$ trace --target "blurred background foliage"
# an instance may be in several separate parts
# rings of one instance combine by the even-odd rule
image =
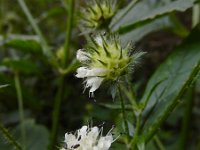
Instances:
[[[1,124],[10,129],[13,135],[20,141],[19,130],[19,116],[16,89],[15,77],[18,76],[20,81],[24,105],[25,119],[25,124],[28,149],[33,150],[46,150],[52,125],[52,111],[54,108],[54,101],[59,83],[59,77],[62,72],[58,66],[61,63],[63,55],[62,50],[64,46],[65,40],[69,5],[67,0],[26,0],[27,5],[35,19],[51,49],[55,62],[50,63],[44,54],[40,39],[31,26],[17,0],[0,0],[0,85],[8,85],[0,90],[0,118]],[[120,10],[112,21],[109,27],[112,32],[119,32],[122,43],[132,40],[135,44],[136,49],[148,52],[141,64],[136,70],[132,77],[131,81],[137,94],[137,99],[145,98],[143,94],[146,86],[151,76],[154,75],[151,79],[153,83],[160,81],[158,77],[162,77],[166,75],[166,69],[173,80],[167,81],[173,83],[170,88],[177,87],[181,89],[182,85],[178,86],[177,82],[181,84],[187,81],[180,76],[188,71],[196,62],[200,60],[200,45],[196,45],[195,50],[188,51],[189,49],[183,46],[178,49],[185,52],[174,52],[177,46],[183,42],[188,35],[197,41],[200,33],[200,29],[193,30],[199,21],[200,6],[198,1],[190,0],[139,0],[138,2],[126,0],[119,0],[120,6]],[[116,125],[116,134],[123,133],[122,117],[119,105],[118,99],[113,100],[107,84],[95,93],[95,98],[89,98],[87,91],[83,92],[83,85],[80,79],[75,78],[75,72],[76,68],[79,64],[75,63],[65,77],[64,86],[64,92],[59,119],[58,146],[64,138],[64,133],[75,130],[83,124],[92,124],[96,125],[104,123],[105,128],[109,129],[112,125]],[[185,146],[179,149],[188,149],[195,150],[200,149],[200,119],[199,121],[200,113],[200,84],[199,75],[195,81],[195,86],[185,92],[180,104],[165,122],[158,132],[159,139],[152,140],[148,145],[148,150],[161,149],[159,144],[161,140],[168,150],[178,149],[180,135],[184,132],[188,134],[185,140]],[[85,0],[75,0],[75,8],[69,58],[72,63],[75,56],[76,50],[82,48],[86,43],[85,36],[80,34],[79,13],[80,7],[84,7]],[[192,110],[189,116],[188,125],[184,122],[184,118],[188,119],[185,114],[185,108],[189,105],[187,99],[192,99]],[[0,149],[5,150],[12,149],[2,136],[0,136]],[[175,62],[178,66],[173,66],[174,70],[171,70],[166,64],[170,64],[174,57],[181,55]],[[120,150],[125,149],[120,141],[113,144],[113,149]],[[164,61],[168,57],[168,61],[163,64],[163,69],[156,70]],[[132,117],[130,112],[130,129],[133,130],[132,123]],[[175,72],[181,66],[183,72]],[[190,45],[191,43],[189,39],[185,45]],[[197,15],[197,20],[195,17],[195,12]],[[186,53],[184,57],[181,53]]]

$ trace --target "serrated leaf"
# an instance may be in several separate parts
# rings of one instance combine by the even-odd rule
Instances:
[[[118,31],[121,33],[126,33],[133,29],[150,22],[148,21],[150,21],[169,13],[175,11],[184,11],[192,6],[194,2],[194,0],[182,0],[168,1],[164,0],[160,1],[156,0],[141,0],[134,6],[130,9],[122,19],[116,23],[117,18],[119,17],[118,14],[116,16],[111,23],[111,25],[110,26],[112,31]],[[125,8],[119,12],[119,14],[120,16],[123,11],[126,12],[127,10],[127,8]],[[129,5],[126,7],[130,7]]]
[[[151,95],[147,104],[145,111],[152,109],[155,105],[155,107],[147,121],[144,126],[143,133],[144,135],[151,134],[150,136],[156,132],[157,128],[162,123],[163,123],[170,113],[175,107],[178,104],[179,100],[178,100],[183,93],[186,88],[190,86],[200,69],[200,45],[199,41],[200,37],[200,27],[197,27],[186,40],[183,44],[176,48],[175,50],[168,58],[156,71],[149,81],[148,83],[142,99],[142,101],[144,104],[153,86],[159,81],[163,80],[155,89]],[[151,137],[146,136],[147,139]]]

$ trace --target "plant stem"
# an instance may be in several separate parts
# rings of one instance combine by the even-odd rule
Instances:
[[[55,149],[54,147],[57,139],[58,127],[60,113],[61,103],[63,98],[64,92],[64,75],[62,75],[59,80],[59,84],[58,91],[56,95],[54,106],[54,108],[52,116],[52,128],[50,140],[50,145],[49,143],[48,149],[51,150]]]
[[[52,118],[52,127],[50,143],[48,149],[51,150],[55,149],[54,147],[56,143],[58,130],[58,125],[59,121],[60,111],[62,100],[64,96],[64,91],[65,87],[64,85],[65,77],[67,74],[68,73],[61,75],[59,78],[59,85],[55,100],[53,113]],[[68,5],[69,3],[68,16],[68,21],[66,33],[67,33],[66,38],[65,44],[64,47],[64,56],[63,67],[65,68],[67,65],[69,57],[69,52],[71,36],[72,31],[73,19],[74,4],[74,0],[69,0]]]
[[[42,33],[33,17],[24,0],[18,0],[18,2],[23,11],[32,27],[35,32],[39,37],[41,42],[42,50],[43,48],[43,53],[50,58],[52,58],[53,55],[52,54],[46,40],[45,39]]]
[[[16,150],[22,150],[21,146],[19,144],[8,131],[7,129],[3,127],[4,126],[0,124],[0,130],[4,136],[4,137],[8,143],[9,142]]]
[[[70,51],[70,44],[72,31],[73,21],[74,5],[74,0],[68,0],[68,6],[69,4],[68,13],[67,27],[66,34],[66,39],[64,45],[64,52],[63,67],[65,68],[69,59]]]
[[[160,150],[165,150],[165,148],[157,135],[155,135],[154,138],[154,140],[156,144],[159,149]]]
[[[128,141],[130,137],[129,133],[129,130],[128,123],[126,115],[125,108],[124,100],[122,96],[120,85],[118,85],[119,99],[120,97],[121,107],[122,113],[125,127],[126,132],[128,136]]]
[[[136,125],[134,126],[136,126],[133,139],[131,140],[130,145],[132,148],[133,150],[135,148],[136,144],[137,140],[138,142],[138,137],[140,129],[141,119],[142,117],[140,112],[136,117]]]
[[[26,136],[24,124],[24,116],[23,101],[22,91],[21,88],[20,81],[18,72],[15,72],[14,76],[15,84],[16,91],[17,95],[18,105],[19,110],[20,122],[21,132],[22,142],[22,146],[24,150],[25,148],[25,141],[26,137],[24,136]]]
[[[194,96],[195,86],[191,88],[188,91],[188,98],[186,99],[185,110],[185,111],[182,123],[182,130],[180,136],[179,149],[183,150],[187,149],[187,140],[189,133],[190,129],[190,125],[192,113],[193,104]]]

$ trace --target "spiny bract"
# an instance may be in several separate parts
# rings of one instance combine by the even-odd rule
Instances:
[[[139,57],[145,53],[143,52],[138,52],[133,53],[132,48],[130,43],[125,46],[124,48],[122,47],[119,39],[118,36],[112,34],[110,35],[104,35],[98,34],[95,38],[91,38],[92,43],[87,47],[85,49],[81,49],[77,51],[77,59],[82,63],[82,67],[78,67],[76,77],[81,78],[85,78],[85,88],[89,88],[90,86],[90,93],[93,94],[93,92],[97,89],[98,89],[102,82],[108,80],[117,81],[121,76],[133,71],[135,64],[137,64],[138,60]]]
[[[88,2],[89,3],[85,6],[87,7],[82,8],[81,15],[81,24],[85,27],[92,30],[94,29],[98,29],[103,28],[108,26],[112,18],[115,14],[117,10],[117,7],[116,0],[105,0],[99,1],[101,0],[94,0],[96,1]]]

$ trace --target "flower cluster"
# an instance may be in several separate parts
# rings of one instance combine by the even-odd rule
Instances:
[[[85,27],[89,29],[99,29],[109,25],[110,22],[112,17],[114,16],[117,10],[117,1],[115,0],[104,0],[102,1],[98,0],[94,0],[96,1],[88,2],[87,6],[82,9],[81,16],[81,24]]]
[[[95,127],[90,128],[87,126],[83,126],[83,127],[75,132],[75,134],[70,133],[66,133],[65,136],[65,148],[64,146],[61,150],[98,150],[108,150],[110,147],[113,141],[114,141],[111,132],[112,129],[108,132],[106,136],[102,136],[103,128],[99,128],[95,126]]]
[[[103,35],[99,34],[91,41],[93,41],[89,46],[84,49],[81,49],[77,51],[77,59],[82,63],[82,67],[78,68],[77,71],[76,77],[85,79],[85,88],[90,88],[89,92],[93,95],[94,91],[98,89],[102,82],[105,81],[111,80],[112,81],[116,81],[122,76],[132,71],[140,56],[144,54],[143,52],[139,52],[135,53],[132,52],[132,48],[130,43],[126,45],[128,46],[122,47],[119,38],[115,35]]]

